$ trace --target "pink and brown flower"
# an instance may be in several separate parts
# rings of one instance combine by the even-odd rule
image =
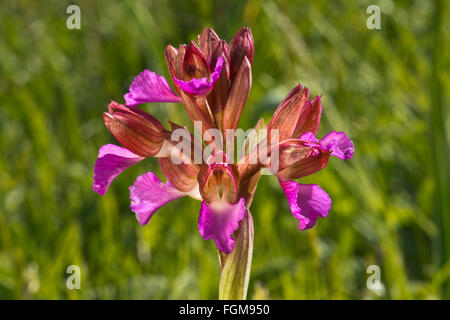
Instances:
[[[279,105],[267,127],[261,119],[256,126],[267,131],[267,135],[261,135],[253,145],[247,145],[247,152],[235,163],[226,156],[225,150],[215,149],[206,163],[197,164],[189,154],[177,154],[184,161],[175,163],[173,157],[175,146],[171,138],[172,132],[183,127],[171,123],[172,131],[168,130],[153,116],[135,107],[140,104],[150,102],[166,102],[181,103],[190,119],[201,122],[203,133],[209,129],[217,129],[224,135],[238,127],[240,117],[247,100],[252,82],[251,70],[254,57],[254,43],[250,28],[244,27],[233,38],[229,44],[218,37],[212,29],[206,29],[198,37],[198,43],[191,41],[189,45],[180,45],[177,49],[169,45],[166,49],[166,59],[175,90],[174,92],[165,78],[149,70],[145,70],[135,77],[125,97],[126,106],[111,101],[108,112],[103,115],[107,127],[123,147],[111,144],[101,146],[95,165],[93,190],[103,196],[113,179],[127,168],[147,158],[157,157],[162,171],[168,181],[164,183],[151,171],[138,177],[130,189],[131,208],[141,225],[145,225],[160,207],[181,197],[189,196],[202,201],[198,222],[199,233],[206,240],[213,238],[220,252],[230,254],[234,247],[234,234],[249,210],[258,181],[264,168],[276,168],[274,173],[287,197],[293,216],[298,219],[301,231],[314,226],[319,216],[326,217],[331,207],[331,198],[318,185],[300,184],[294,180],[310,175],[324,168],[330,156],[345,160],[353,157],[354,149],[353,142],[342,132],[331,132],[320,140],[316,138],[319,127],[322,110],[321,97],[317,96],[310,100],[309,90],[298,84]],[[253,163],[247,161],[254,153],[262,151],[268,157]],[[270,157],[275,151],[279,157]],[[196,140],[188,133],[192,143]],[[277,140],[272,133],[277,132]],[[204,151],[204,144],[199,148]]]

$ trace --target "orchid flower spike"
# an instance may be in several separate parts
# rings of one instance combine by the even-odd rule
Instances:
[[[326,217],[331,207],[331,197],[317,185],[299,183],[293,180],[310,175],[324,168],[331,156],[346,160],[353,157],[354,145],[344,132],[330,132],[321,139],[316,138],[322,113],[321,96],[310,99],[310,91],[299,83],[277,107],[268,126],[261,120],[256,124],[257,138],[252,141],[246,140],[244,154],[236,161],[230,156],[227,148],[220,147],[217,139],[211,140],[207,143],[198,142],[188,130],[171,122],[171,130],[167,130],[156,118],[136,107],[143,103],[156,102],[181,103],[190,119],[195,123],[201,123],[201,133],[205,134],[215,130],[227,138],[238,126],[240,117],[247,100],[252,82],[251,70],[254,57],[254,42],[250,28],[242,27],[228,44],[211,29],[205,29],[198,37],[198,42],[192,41],[177,48],[167,45],[165,54],[174,90],[165,78],[149,70],[145,70],[136,76],[124,97],[125,105],[112,101],[104,115],[104,121],[108,129],[122,146],[108,144],[101,147],[95,164],[93,190],[103,196],[112,182],[125,169],[147,158],[158,157],[161,170],[168,182],[163,182],[151,171],[138,177],[130,188],[131,209],[141,225],[147,224],[155,212],[164,205],[187,195],[201,201],[198,228],[201,235],[205,240],[213,238],[219,251],[230,255],[235,245],[234,234],[249,211],[257,183],[261,176],[262,170],[276,164],[275,174],[286,196],[293,215],[298,221],[301,231],[313,227],[319,217]],[[172,136],[180,130],[190,142],[187,149],[180,150]],[[195,161],[195,152],[203,153],[213,145],[208,159],[199,163]],[[255,153],[262,153],[266,158],[250,162]]]

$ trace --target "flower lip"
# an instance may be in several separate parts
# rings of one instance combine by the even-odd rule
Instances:
[[[98,157],[95,163],[93,181],[93,190],[99,194],[104,195],[112,181],[124,170],[145,158],[139,156],[124,148],[113,144],[108,144],[102,146],[99,150]]]
[[[271,120],[268,126],[269,138],[270,141],[270,132],[274,129],[279,130],[279,137],[280,141],[297,137],[295,132],[299,122],[306,119],[309,113],[308,107],[309,106],[308,101],[310,94],[308,88],[304,87],[300,84],[299,84],[291,90],[291,91],[279,105],[275,111]]]
[[[299,220],[299,226],[300,230],[305,230],[314,226],[319,216],[323,218],[328,217],[328,212],[331,208],[331,199],[328,194],[317,185],[309,184],[300,184],[294,181],[283,181],[279,178],[279,182],[288,200],[291,211],[295,218]]]
[[[216,245],[219,250],[227,254],[231,253],[234,247],[235,241],[232,234],[239,228],[239,223],[245,216],[246,211],[244,198],[241,198],[237,203],[231,204],[225,201],[219,201],[209,204],[204,201],[202,202],[198,221],[199,231],[203,239],[207,240],[211,238],[215,240]]]
[[[303,141],[299,139],[289,139],[280,143],[279,150],[279,169],[277,173],[278,177],[284,180],[298,179],[312,174],[323,169],[326,165],[331,152],[319,144],[319,143],[311,141]]]
[[[188,81],[182,80],[175,78],[173,79],[176,84],[185,92],[192,95],[204,95],[208,93],[213,87],[215,83],[219,78],[222,71],[223,63],[223,58],[221,55],[217,60],[217,62],[214,71],[209,77],[205,76],[205,77],[199,79],[197,78],[193,78]]]
[[[325,137],[321,139],[320,144],[324,147],[331,151],[331,155],[339,158],[343,160],[352,159],[354,152],[354,145],[350,138],[343,132],[339,132],[333,131],[328,133]]]

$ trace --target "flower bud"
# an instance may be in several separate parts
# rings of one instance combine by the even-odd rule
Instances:
[[[242,63],[243,58],[247,57],[251,65],[253,63],[254,53],[254,42],[253,37],[251,31],[249,27],[242,27],[238,32],[233,38],[230,42],[230,48],[231,68],[230,66],[231,74],[231,78],[234,78],[238,71]]]
[[[210,65],[211,65],[211,55],[220,40],[219,36],[215,33],[213,29],[209,28],[206,28],[203,32],[203,33],[198,35],[198,39],[199,47],[204,56]]]
[[[215,66],[218,59],[221,55],[224,58],[223,71],[225,70],[227,79],[229,78],[230,69],[230,54],[228,45],[225,40],[220,40],[212,50],[209,59],[209,64],[212,70],[214,66]]]
[[[215,119],[216,124],[220,130],[222,127],[222,122],[223,114],[226,102],[228,97],[229,91],[230,60],[230,56],[228,46],[225,40],[220,40],[212,51],[210,58],[210,63],[211,67],[216,65],[218,59],[222,56],[223,62],[223,66],[221,74],[207,98],[212,113]]]
[[[295,87],[279,105],[273,115],[268,127],[269,135],[272,130],[279,130],[279,140],[281,141],[292,138],[299,138],[298,133],[303,127],[308,117],[311,108],[308,108],[309,104],[307,104],[310,95],[309,91],[306,87],[302,87],[300,84]],[[301,122],[300,127],[297,129],[299,122]]]

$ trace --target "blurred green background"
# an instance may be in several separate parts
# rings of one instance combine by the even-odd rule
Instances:
[[[169,78],[164,56],[165,45],[186,43],[207,27],[213,27],[222,38],[229,40],[242,25],[251,26],[256,49],[253,69],[253,87],[240,124],[242,128],[251,128],[262,115],[267,122],[280,101],[299,82],[309,87],[313,95],[323,94],[324,113],[319,138],[331,130],[346,131],[357,146],[354,159],[346,162],[331,158],[326,169],[305,179],[309,183],[317,183],[332,196],[333,204],[329,217],[320,220],[315,228],[301,233],[276,179],[266,176],[261,180],[251,209],[255,224],[254,256],[248,298],[293,299],[423,299],[450,298],[449,133],[449,6],[447,1],[271,1],[175,1],[11,1],[1,0],[0,18],[0,299],[95,299],[120,298],[143,299],[216,299],[218,290],[219,272],[217,251],[213,241],[203,241],[196,227],[200,202],[186,198],[162,207],[145,228],[139,225],[129,207],[129,187],[140,174],[152,169],[162,176],[154,159],[145,160],[119,176],[103,198],[91,190],[94,164],[100,145],[116,142],[104,125],[101,117],[111,99],[121,102],[134,76],[146,67]],[[141,106],[167,124],[168,118],[183,125],[189,122],[180,104],[155,104]],[[384,289],[377,293],[366,288],[369,265],[379,265]],[[81,30],[66,29],[66,7],[75,3],[81,7]],[[371,3],[381,6],[381,31],[366,28],[367,8]],[[66,268],[70,265],[81,266],[81,290],[68,290]]]

